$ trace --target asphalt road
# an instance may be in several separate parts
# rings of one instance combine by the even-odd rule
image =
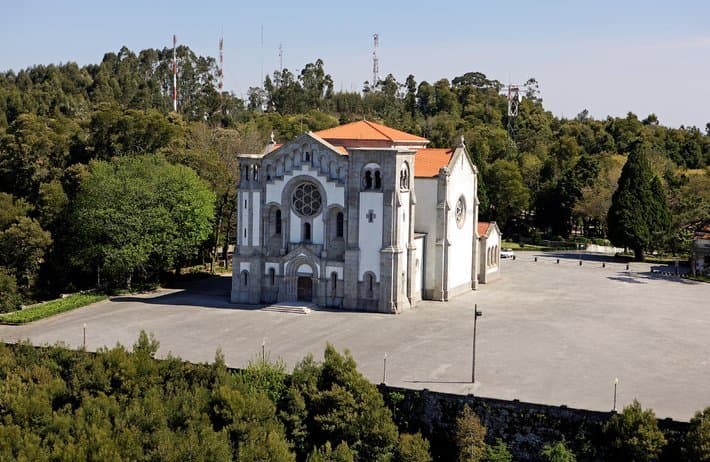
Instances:
[[[710,285],[649,272],[652,265],[633,263],[628,272],[622,264],[609,262],[602,268],[603,257],[583,255],[583,266],[579,266],[577,253],[541,254],[519,252],[517,260],[502,260],[502,278],[447,303],[423,302],[415,310],[399,315],[388,315],[318,310],[303,314],[268,309],[237,309],[228,303],[229,278],[219,277],[202,281],[184,290],[162,290],[152,294],[116,298],[24,326],[0,326],[0,338],[10,342],[28,338],[34,344],[64,343],[74,348],[82,345],[82,324],[87,323],[87,345],[90,350],[119,343],[132,346],[141,329],[154,333],[161,343],[159,355],[172,354],[194,362],[212,361],[217,349],[221,349],[228,364],[238,368],[261,355],[262,341],[271,359],[281,358],[290,369],[309,352],[321,359],[326,342],[351,351],[362,372],[374,382],[383,381],[383,358],[387,353],[386,382],[391,385],[436,390],[600,410],[612,409],[614,379],[619,378],[617,405],[618,409],[637,398],[644,407],[652,407],[658,416],[686,420],[710,403]],[[473,312],[475,302],[484,315],[478,321],[476,371],[476,384],[471,384]]]

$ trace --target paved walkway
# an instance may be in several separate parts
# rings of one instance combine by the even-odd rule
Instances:
[[[502,260],[503,278],[447,303],[425,302],[412,311],[398,316],[325,310],[237,309],[227,301],[229,278],[220,277],[200,282],[186,291],[163,290],[155,294],[119,297],[25,326],[0,326],[0,338],[8,342],[28,338],[35,344],[62,342],[78,348],[82,341],[82,324],[87,323],[88,349],[117,344],[133,345],[141,329],[154,333],[161,343],[160,355],[172,354],[194,362],[211,361],[220,347],[229,365],[240,368],[260,354],[262,342],[272,358],[282,358],[290,369],[308,353],[321,358],[326,341],[352,352],[362,372],[376,383],[383,380],[383,357],[387,353],[387,384],[412,387],[601,410],[612,409],[614,377],[619,377],[618,408],[638,398],[644,407],[652,407],[659,417],[687,419],[710,402],[710,285],[651,273],[651,265],[633,263],[627,272],[624,265],[609,262],[602,268],[602,257],[583,255],[583,266],[579,267],[577,254],[537,254],[518,252],[517,260]],[[478,323],[476,385],[471,384],[472,315],[474,302],[485,313]]]

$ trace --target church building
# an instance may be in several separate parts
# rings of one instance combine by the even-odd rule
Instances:
[[[481,263],[478,230],[477,170],[467,153],[463,140],[454,149],[430,149],[427,139],[364,120],[316,132],[306,133],[282,145],[272,139],[261,154],[239,154],[241,172],[238,188],[237,240],[233,259],[232,302],[242,304],[265,304],[297,301],[342,309],[394,313],[405,311],[424,299],[445,301],[456,295],[477,288]]]

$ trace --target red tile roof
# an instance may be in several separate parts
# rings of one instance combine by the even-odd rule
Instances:
[[[454,149],[440,148],[419,149],[415,155],[415,177],[424,177],[429,178],[436,177],[439,173],[440,168],[447,166],[450,161],[454,151]]]
[[[489,222],[481,222],[479,221],[477,229],[479,237],[483,236],[487,233],[491,223]]]
[[[328,141],[335,140],[356,140],[379,141],[428,143],[427,139],[382,125],[370,121],[362,120],[315,132],[316,135]]]

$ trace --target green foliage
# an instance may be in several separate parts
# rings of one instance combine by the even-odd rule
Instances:
[[[638,141],[622,170],[618,188],[612,198],[612,203],[608,213],[609,237],[614,245],[633,248],[637,260],[644,260],[644,251],[650,248],[654,242],[654,236],[666,232],[669,225],[669,214],[665,197],[659,180],[654,178],[643,148]]]
[[[551,445],[549,444],[544,446],[540,454],[541,458],[544,462],[576,462],[576,458],[573,452],[561,440]]]
[[[411,434],[403,433],[400,434],[399,443],[395,459],[396,462],[431,462],[430,447],[428,440],[419,433]]]
[[[485,452],[485,462],[512,462],[513,460],[512,455],[511,455],[505,442],[498,438],[495,445],[487,445]]]
[[[289,406],[293,409],[302,409],[299,425],[291,422],[292,428],[302,429],[304,425],[312,445],[320,446],[329,441],[345,441],[354,454],[357,461],[367,461],[388,460],[394,453],[398,437],[397,429],[392,419],[392,414],[385,406],[382,396],[374,385],[370,383],[357,370],[355,361],[347,351],[343,356],[330,345],[326,347],[323,363],[317,363],[309,356],[297,365],[293,372],[292,385],[295,389],[293,394],[289,398]]]
[[[106,295],[82,294],[78,294],[31,306],[22,310],[3,315],[0,319],[0,323],[11,324],[22,324],[42,319],[67,311],[82,307],[106,299]]]
[[[341,442],[334,450],[329,442],[327,442],[320,448],[314,448],[312,452],[307,456],[306,462],[351,462],[355,461],[353,453],[345,442]]]
[[[4,313],[14,311],[20,308],[21,302],[21,298],[17,290],[17,284],[14,276],[10,271],[5,268],[0,266],[0,313]]]
[[[192,170],[183,166],[170,164],[161,157],[142,156],[108,161],[92,161],[88,174],[83,180],[75,202],[71,220],[76,236],[78,263],[87,268],[94,268],[113,285],[129,285],[135,273],[153,274],[187,261],[195,255],[199,246],[209,237],[214,210],[214,195]]]
[[[613,460],[629,462],[648,462],[657,460],[666,442],[662,432],[658,428],[657,420],[652,410],[643,410],[638,401],[634,400],[631,405],[624,407],[622,413],[614,415],[607,423],[604,429],[605,434],[611,446],[611,455]]]
[[[511,219],[516,217],[524,210],[528,207],[530,196],[527,188],[523,181],[518,165],[510,161],[499,159],[494,162],[490,168],[489,178],[486,182],[489,199],[493,205],[492,217],[503,229]]]
[[[455,442],[458,449],[458,462],[476,462],[485,460],[486,454],[486,444],[484,440],[486,433],[486,429],[481,423],[477,415],[472,411],[468,405],[465,405],[460,415],[456,418],[455,437]]]
[[[43,229],[36,220],[26,217],[18,217],[16,222],[10,225],[7,229],[0,231],[0,266],[13,268],[19,286],[28,288],[34,283],[34,279],[38,272],[46,250],[52,243],[51,234]]]
[[[286,391],[286,364],[281,360],[271,362],[268,357],[261,359],[250,361],[246,368],[242,369],[239,373],[239,375],[243,381],[254,389],[266,392],[269,397],[273,402],[277,403],[281,402]]]
[[[690,428],[686,436],[684,451],[684,455],[688,461],[705,462],[710,462],[710,407],[706,407],[702,412],[698,411],[690,421]]]

